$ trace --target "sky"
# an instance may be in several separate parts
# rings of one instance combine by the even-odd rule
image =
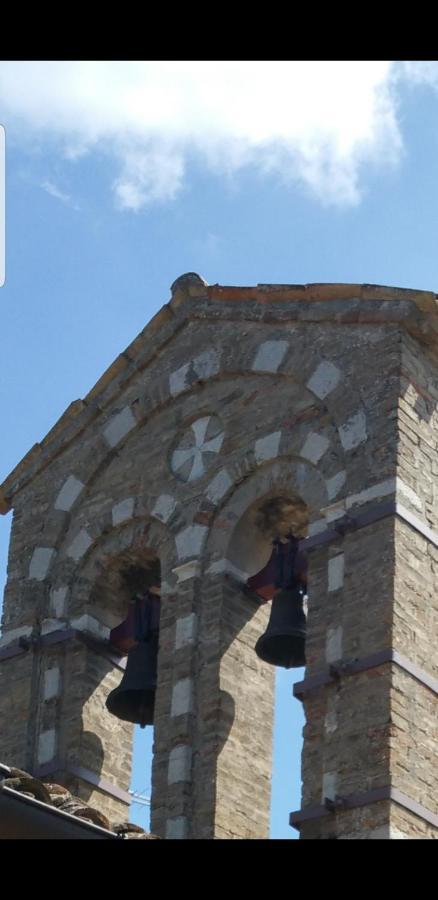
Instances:
[[[0,62],[0,122],[6,131],[6,281],[0,289],[1,364],[0,369],[1,450],[0,483],[35,442],[41,440],[72,400],[83,397],[107,367],[170,297],[170,285],[182,273],[195,270],[210,283],[249,285],[259,283],[362,282],[438,291],[438,62],[352,62]],[[302,670],[277,670],[277,689],[271,837],[296,838],[288,824],[289,812],[300,807],[301,705],[291,696],[293,682],[302,678]],[[133,788],[149,795],[151,728],[136,734]],[[5,580],[11,515],[0,517],[0,588]],[[148,807],[133,806],[133,820],[146,825]]]

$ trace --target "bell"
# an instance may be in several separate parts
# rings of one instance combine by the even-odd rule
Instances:
[[[296,581],[294,587],[282,589],[273,597],[271,614],[266,632],[258,639],[255,650],[260,659],[275,666],[287,668],[301,667],[305,665],[305,651],[306,619],[303,607],[303,602],[306,591],[304,584]]]
[[[126,669],[120,685],[109,694],[106,703],[108,711],[122,720],[138,724],[143,728],[147,725],[153,725],[155,695],[157,679],[158,631],[152,631],[147,641],[141,641],[129,651],[127,659]]]

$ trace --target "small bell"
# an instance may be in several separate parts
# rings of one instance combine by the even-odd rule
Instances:
[[[247,586],[265,600],[272,600],[271,614],[266,632],[258,640],[255,649],[258,657],[273,665],[288,668],[305,666],[306,617],[304,611],[303,602],[306,595],[306,583],[307,563],[304,554],[299,551],[299,540],[289,533],[285,542],[277,538],[273,543],[273,551],[267,564],[260,572],[248,579]]]
[[[154,632],[147,642],[140,642],[129,651],[125,673],[119,686],[110,693],[106,702],[106,706],[109,712],[122,720],[138,724],[142,727],[153,724],[154,707],[157,678],[158,632]]]
[[[273,665],[288,668],[300,667],[305,665],[305,653],[306,619],[303,607],[305,592],[305,585],[298,584],[295,588],[282,590],[273,597],[271,614],[266,631],[258,640],[255,649],[258,656],[264,661]]]
[[[137,594],[125,621],[111,631],[110,638],[112,645],[122,653],[127,653],[127,664],[121,683],[108,695],[106,706],[109,712],[122,720],[138,724],[142,727],[153,724],[155,695],[157,679],[158,640],[160,609],[159,587],[153,587],[141,594]]]

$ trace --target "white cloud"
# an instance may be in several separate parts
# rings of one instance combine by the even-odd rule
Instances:
[[[77,205],[75,204],[70,195],[64,192],[53,182],[49,179],[45,179],[40,186],[50,195],[59,200],[67,205],[73,206],[76,209],[78,209]]]
[[[324,203],[353,204],[360,200],[362,170],[365,165],[394,165],[400,157],[402,142],[396,116],[396,90],[399,77],[420,79],[414,71],[388,62],[4,62],[0,64],[0,99],[4,118],[11,121],[17,134],[59,140],[62,155],[71,161],[96,148],[116,158],[120,170],[112,186],[118,207],[137,211],[149,203],[172,200],[184,185],[189,160],[194,158],[219,175],[234,175],[247,165],[288,182],[304,182]]]

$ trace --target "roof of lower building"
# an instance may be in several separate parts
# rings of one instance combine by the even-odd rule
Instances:
[[[156,839],[156,836],[146,832],[138,825],[127,822],[112,822],[102,813],[79,798],[75,797],[62,785],[43,782],[23,770],[0,764],[0,839]]]

